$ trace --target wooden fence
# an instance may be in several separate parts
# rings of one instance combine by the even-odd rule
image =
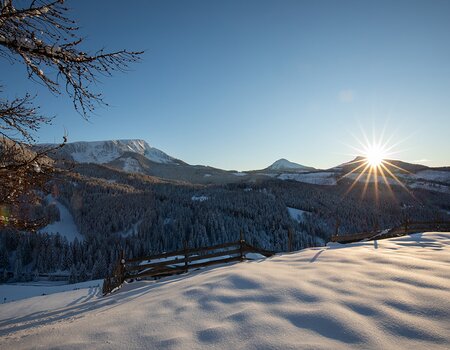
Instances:
[[[213,265],[241,261],[246,259],[245,255],[248,253],[257,253],[268,257],[273,255],[273,252],[257,248],[252,246],[241,239],[239,241],[198,248],[189,248],[186,243],[184,249],[172,252],[159,254],[145,257],[129,259],[125,259],[122,251],[117,264],[112,275],[105,278],[103,286],[103,294],[106,295],[122,285],[126,279],[133,279],[145,277],[161,277],[188,272],[190,270],[206,267]]]
[[[147,277],[161,277],[188,272],[189,270],[196,269],[218,264],[241,261],[246,259],[245,255],[248,253],[258,253],[265,256],[272,256],[274,252],[269,251],[257,248],[248,244],[242,237],[239,241],[198,248],[189,248],[186,243],[184,249],[172,252],[159,254],[140,258],[126,259],[122,251],[111,276],[105,278],[103,286],[103,294],[106,295],[122,285],[126,279],[133,279]],[[407,222],[401,225],[393,228],[380,231],[375,231],[346,235],[332,235],[331,242],[348,243],[360,241],[364,239],[370,240],[390,238],[407,234],[428,231],[450,231],[450,221],[418,222]],[[289,239],[288,250],[291,251],[292,247],[292,232],[289,230]]]
[[[344,235],[333,235],[331,238],[331,242],[346,243],[356,242],[365,239],[369,240],[382,239],[390,238],[400,236],[407,234],[428,231],[450,231],[450,221],[438,221],[416,222],[411,222],[407,221],[400,225],[390,229],[375,231],[352,234]]]

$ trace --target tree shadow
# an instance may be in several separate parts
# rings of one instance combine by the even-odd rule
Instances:
[[[318,259],[318,258],[326,249],[323,249],[319,251],[311,258],[312,259],[308,262],[313,263]]]
[[[122,291],[114,294],[99,298],[93,299],[96,294],[96,288],[91,289],[88,295],[71,302],[66,306],[55,310],[49,311],[45,310],[31,313],[24,316],[8,318],[0,321],[0,336],[4,336],[10,334],[23,330],[45,325],[67,319],[82,318],[86,312],[102,309],[107,310],[123,304],[149,293],[156,284],[138,285],[134,288]],[[86,299],[82,301],[79,299]]]

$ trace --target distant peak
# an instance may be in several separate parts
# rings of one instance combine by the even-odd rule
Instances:
[[[296,163],[290,161],[284,158],[281,158],[268,167],[267,169],[272,170],[313,170],[314,168],[306,166]]]

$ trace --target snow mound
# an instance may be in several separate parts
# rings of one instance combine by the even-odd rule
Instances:
[[[307,249],[295,253],[280,255],[267,259],[218,267],[160,280],[135,282],[124,286],[121,290],[110,296],[77,301],[66,296],[68,292],[55,295],[55,299],[46,296],[0,305],[0,335],[3,349],[56,348],[64,344],[64,348],[115,349],[146,349],[150,348],[187,349],[446,349],[450,341],[450,233],[425,233],[387,240],[356,243],[347,245],[331,244],[325,247]],[[52,300],[60,300],[52,305]]]

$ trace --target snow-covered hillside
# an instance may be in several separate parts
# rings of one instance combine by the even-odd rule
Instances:
[[[165,164],[170,163],[178,163],[179,161],[156,148],[149,146],[148,143],[143,140],[111,140],[107,141],[75,142],[66,144],[60,151],[63,155],[68,155],[75,161],[81,163],[97,163],[102,164],[110,162],[121,156],[126,152],[133,152],[144,156],[153,162]]]
[[[118,293],[105,297],[80,295],[77,299],[73,291],[23,300],[0,305],[0,342],[5,349],[53,348],[82,349],[201,349],[446,349],[450,343],[450,233],[425,233],[387,240],[312,248],[290,254],[278,255],[262,261],[241,263],[199,271],[157,281],[142,281],[125,285]]]

